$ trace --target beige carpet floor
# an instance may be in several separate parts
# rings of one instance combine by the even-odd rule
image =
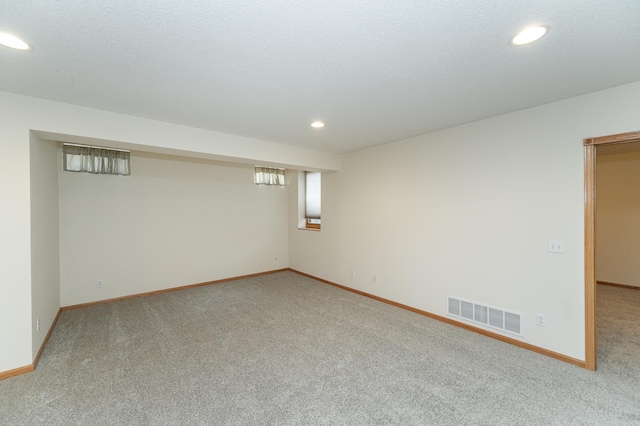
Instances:
[[[288,272],[281,273],[63,312],[35,372],[0,381],[0,424],[7,425],[636,425],[640,424],[640,291],[600,287],[598,295],[599,347],[599,371],[592,372],[403,310]]]

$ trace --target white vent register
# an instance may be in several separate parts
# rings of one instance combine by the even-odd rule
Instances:
[[[484,305],[449,296],[447,298],[447,313],[452,316],[487,326],[504,331],[522,336],[522,314],[511,312],[505,310]]]

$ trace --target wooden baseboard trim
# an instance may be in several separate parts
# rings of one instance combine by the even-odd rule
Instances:
[[[103,304],[111,303],[130,299],[183,290],[198,287],[216,284],[261,276],[286,271],[289,269],[287,267],[282,269],[274,270],[251,274],[234,277],[188,285],[158,290],[113,298],[73,305],[65,306],[60,309],[63,311],[78,309]]]
[[[58,311],[56,316],[52,323],[46,336],[45,337],[33,362],[34,370],[36,366],[37,367],[38,362],[47,343],[54,329],[61,314],[62,310],[61,307]]]
[[[598,281],[595,283],[602,285],[610,286],[615,287],[629,289],[636,290],[640,290],[640,287],[636,286],[627,285],[614,283],[602,281]]]
[[[0,373],[0,380],[3,380],[8,378],[17,376],[31,372],[35,370],[35,368],[34,364],[30,364],[25,366],[14,369],[1,372]]]
[[[55,318],[51,325],[47,334],[44,339],[32,364],[22,367],[2,372],[0,372],[0,380],[3,380],[12,377],[28,373],[34,371],[45,347],[56,325],[61,313],[61,309],[59,309]]]
[[[316,277],[291,268],[289,268],[290,271],[326,284],[363,296],[409,311],[470,331],[507,343],[574,365],[583,368],[587,368],[586,362],[552,351],[527,343],[495,333],[438,315],[371,294]]]

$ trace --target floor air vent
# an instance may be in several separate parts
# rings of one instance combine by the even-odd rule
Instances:
[[[503,310],[448,296],[447,301],[447,313],[452,316],[458,317],[473,322],[504,331],[522,336],[522,315],[517,313],[510,312]]]

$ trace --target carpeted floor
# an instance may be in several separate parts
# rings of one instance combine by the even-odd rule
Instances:
[[[63,312],[35,372],[0,381],[0,424],[9,425],[374,425],[545,425],[563,424],[596,425],[640,424],[640,291],[598,287],[599,371],[592,372],[354,294],[290,272],[285,272],[242,280]]]

